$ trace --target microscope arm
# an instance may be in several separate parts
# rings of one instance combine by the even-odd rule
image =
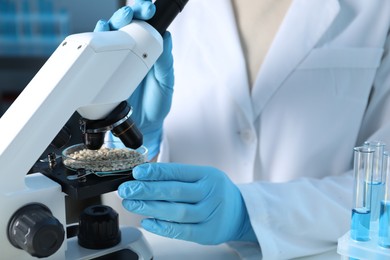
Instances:
[[[0,120],[0,154],[1,176],[7,179],[7,182],[0,182],[0,190],[6,193],[23,189],[25,185],[24,180],[26,174],[75,111],[87,119],[96,120],[104,118],[122,101],[127,99],[134,91],[162,52],[162,37],[152,26],[145,22],[136,21],[118,31],[87,33],[71,35],[64,40],[3,116]]]

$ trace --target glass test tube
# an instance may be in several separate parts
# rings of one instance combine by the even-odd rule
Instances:
[[[359,147],[354,147],[354,192],[352,214],[351,221],[351,225],[350,236],[353,240],[360,241],[366,241],[370,240],[370,235],[369,237],[370,229],[370,202],[371,196],[367,193],[369,192],[367,184],[371,182],[373,166],[373,161],[374,151],[371,147],[367,146],[363,146]]]
[[[363,145],[370,147],[374,150],[373,159],[373,165],[372,178],[371,182],[366,183],[368,187],[368,191],[367,195],[371,193],[371,200],[369,200],[370,207],[371,211],[371,227],[370,225],[371,230],[376,231],[378,230],[378,225],[380,208],[380,204],[383,197],[384,187],[384,183],[382,179],[382,173],[383,155],[385,148],[385,143],[378,141],[367,141]]]
[[[381,202],[380,209],[379,225],[378,240],[378,244],[383,247],[390,248],[390,156],[389,152],[385,151],[383,155],[384,155],[383,160],[383,179],[385,183],[384,190],[384,196]]]

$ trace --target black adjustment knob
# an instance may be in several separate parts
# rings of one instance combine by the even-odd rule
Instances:
[[[64,240],[65,232],[63,226],[52,214],[48,208],[41,204],[30,204],[21,208],[14,214],[9,223],[8,228],[8,238],[12,245],[23,250],[27,251],[30,255],[41,258],[50,256],[56,252],[61,246]]]
[[[80,216],[79,222],[79,226],[78,241],[79,245],[85,248],[92,249],[102,249],[112,247],[118,244],[121,240],[121,235],[119,227],[118,213],[108,206],[102,205],[96,205],[88,207],[84,210]]]

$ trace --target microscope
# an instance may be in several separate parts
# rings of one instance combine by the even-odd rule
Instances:
[[[0,183],[0,202],[2,206],[0,222],[0,250],[2,259],[32,259],[37,258],[60,259],[132,259],[152,259],[153,255],[150,247],[138,229],[131,227],[118,227],[117,213],[110,208],[103,205],[95,205],[87,208],[80,217],[77,237],[71,235],[72,231],[66,224],[65,198],[69,196],[75,199],[81,199],[115,190],[121,182],[132,179],[128,176],[100,178],[88,178],[86,182],[70,181],[66,178],[68,169],[57,165],[27,174],[33,167],[39,158],[75,112],[81,116],[81,130],[85,146],[89,149],[98,149],[103,143],[105,132],[110,131],[120,139],[126,147],[136,148],[142,145],[142,135],[130,117],[131,108],[125,101],[135,90],[162,52],[162,35],[176,16],[184,7],[188,0],[156,0],[156,13],[153,18],[147,21],[135,21],[117,31],[82,33],[68,36],[58,47],[23,91],[0,119],[0,176],[4,179]]]

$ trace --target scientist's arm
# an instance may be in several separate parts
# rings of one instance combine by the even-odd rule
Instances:
[[[217,244],[230,241],[241,241],[258,242],[251,225],[245,204],[239,190],[224,173],[212,167],[195,166],[176,164],[151,163],[137,166],[133,171],[133,175],[136,180],[123,183],[118,189],[118,193],[123,199],[123,206],[128,210],[138,214],[151,216],[143,220],[141,224],[143,228],[151,232],[162,236],[196,242],[202,244]]]
[[[163,122],[170,109],[171,105],[174,81],[173,66],[173,57],[171,53],[172,47],[171,33],[167,32],[163,36],[163,52],[147,75],[128,100],[134,111],[132,117],[143,134],[144,140],[144,144],[148,149],[149,160],[155,159],[159,152],[162,133],[162,128]],[[155,14],[155,7],[151,0],[137,0],[133,7],[126,6],[116,11],[108,21],[102,20],[98,21],[94,31],[103,31],[116,30],[130,23],[134,19],[148,20]]]

